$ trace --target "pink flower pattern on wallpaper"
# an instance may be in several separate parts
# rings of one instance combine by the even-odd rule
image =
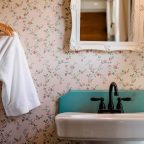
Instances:
[[[67,144],[76,143],[65,140],[61,140],[57,138],[55,130],[54,119],[57,109],[57,103],[58,97],[62,95],[71,89],[91,90],[100,89],[108,89],[110,82],[115,81],[118,85],[120,89],[144,89],[144,53],[130,52],[114,52],[108,53],[93,51],[88,51],[65,53],[63,49],[68,49],[70,36],[71,24],[71,17],[69,5],[71,0],[2,0],[0,3],[0,22],[4,22],[11,25],[18,33],[24,46],[24,48],[35,85],[37,89],[41,103],[41,106],[33,110],[29,113],[18,117],[6,117],[2,106],[2,102],[0,102],[0,144],[21,144],[25,143],[30,144]]]

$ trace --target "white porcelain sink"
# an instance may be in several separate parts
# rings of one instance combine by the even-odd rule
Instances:
[[[97,140],[144,140],[144,113],[124,114],[104,114],[86,113],[61,113],[56,116],[55,119],[57,131],[58,136],[62,138],[78,139]]]

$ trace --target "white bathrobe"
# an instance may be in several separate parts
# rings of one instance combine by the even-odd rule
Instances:
[[[37,107],[40,105],[39,99],[34,85],[26,59],[22,46],[17,33],[15,32],[13,37],[4,36],[0,37],[0,82],[1,80],[3,84],[2,87],[2,100],[5,111],[7,116],[17,116],[23,114],[24,114]]]

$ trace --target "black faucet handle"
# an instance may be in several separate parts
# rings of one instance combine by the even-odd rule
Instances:
[[[100,101],[99,108],[99,110],[103,110],[107,108],[106,107],[104,103],[104,98],[103,97],[99,98],[92,97],[91,100],[92,101]]]
[[[105,103],[104,102],[104,98],[102,98],[99,105],[99,110],[103,110],[106,109]]]
[[[123,107],[121,102],[122,98],[118,97],[120,98],[117,99],[118,101],[116,108],[116,109],[121,111],[123,113],[124,112]]]
[[[124,112],[122,102],[120,101],[131,101],[133,99],[129,97],[121,98],[120,96],[118,99],[117,107],[116,105],[117,110],[121,110],[122,114]]]
[[[91,101],[104,101],[104,98],[100,97],[102,98],[97,98],[93,97],[92,96]]]
[[[132,98],[128,97],[124,97],[126,98],[121,98],[122,101],[132,101]]]

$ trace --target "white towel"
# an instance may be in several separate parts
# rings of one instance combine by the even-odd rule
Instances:
[[[26,59],[22,46],[17,33],[15,31],[13,37],[4,36],[0,37],[0,82],[1,80],[3,84],[2,87],[2,100],[5,111],[7,116],[16,116],[27,113],[31,110],[35,108],[40,105],[39,99],[34,85]]]

